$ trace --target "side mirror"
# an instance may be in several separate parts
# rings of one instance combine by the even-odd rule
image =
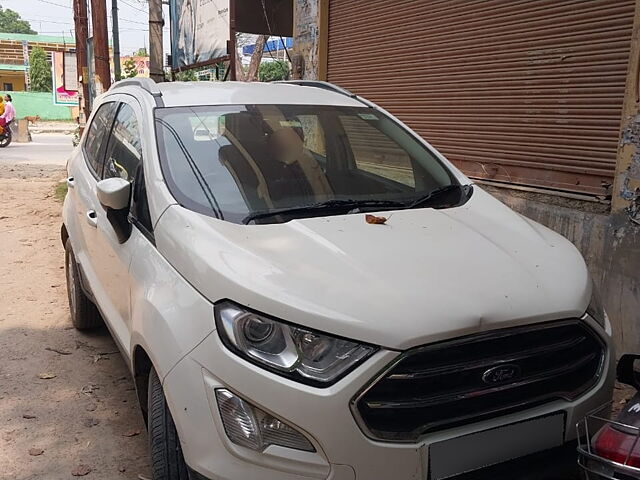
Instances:
[[[102,180],[97,183],[97,195],[98,199],[103,206],[115,210],[121,210],[127,208],[130,202],[131,183],[124,179],[115,177]]]
[[[636,368],[636,361],[640,361],[640,355],[636,354],[624,354],[619,360],[617,366],[617,380],[621,383],[628,385],[640,390],[640,363],[638,368]]]

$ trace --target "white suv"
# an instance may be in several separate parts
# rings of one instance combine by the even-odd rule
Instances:
[[[612,387],[612,347],[609,321],[594,295],[585,263],[573,245],[554,232],[511,211],[472,182],[420,137],[380,107],[335,86],[320,82],[252,83],[156,83],[143,79],[120,81],[97,100],[83,138],[68,164],[68,194],[64,204],[62,238],[65,245],[69,300],[73,324],[80,329],[106,324],[130,366],[150,435],[154,479],[300,480],[304,479],[369,480],[442,479],[563,446],[575,439],[574,423],[610,399]]]

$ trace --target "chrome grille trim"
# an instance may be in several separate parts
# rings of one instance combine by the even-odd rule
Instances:
[[[542,348],[536,349],[532,349],[524,351],[520,354],[509,357],[494,356],[481,363],[472,363],[477,367],[489,367],[498,363],[511,363],[525,358],[548,353],[566,348],[575,347],[584,341],[584,337],[569,341],[561,342],[551,345],[549,349]],[[424,378],[436,375],[450,373],[472,366],[471,362],[467,362],[440,368],[427,369],[410,374],[394,374],[387,377],[390,379],[397,379]]]
[[[608,352],[606,343],[602,336],[583,319],[559,320],[524,326],[506,328],[428,344],[403,352],[366,384],[351,400],[350,408],[357,423],[367,437],[377,441],[400,443],[414,443],[430,433],[506,414],[521,411],[558,400],[572,401],[586,394],[596,386],[602,375]],[[499,364],[507,364],[525,357],[529,359],[545,354],[578,347],[587,341],[597,344],[598,349],[570,364],[560,365],[547,375],[527,378],[517,382],[494,386],[481,393],[473,389],[456,395],[448,394],[438,397],[436,402],[431,398],[417,398],[413,403],[386,401],[375,402],[370,400],[366,406],[376,411],[396,409],[407,411],[413,408],[443,406],[442,401],[453,402],[467,398],[475,398],[492,393],[508,392],[519,386],[528,386],[579,370],[590,362],[597,362],[595,373],[590,381],[574,391],[554,391],[552,395],[543,394],[502,405],[482,411],[480,418],[475,414],[461,414],[456,416],[454,425],[447,419],[422,425],[407,434],[417,434],[416,438],[407,439],[386,437],[378,435],[370,428],[358,407],[368,393],[382,381],[397,381],[427,378],[437,374],[433,372],[453,373],[457,369],[473,364],[477,369]],[[585,335],[579,335],[569,340],[550,343],[539,348],[532,348],[515,355],[501,357],[496,355],[482,362],[480,367],[474,362],[465,362],[433,368],[420,369],[414,372],[397,374],[391,373],[407,358],[433,349],[485,342],[515,335],[519,336],[532,332],[543,332],[548,329],[558,329],[572,326],[583,330]],[[428,431],[421,432],[425,426],[429,427]]]
[[[434,397],[430,400],[421,400],[417,399],[412,402],[364,402],[371,408],[386,409],[395,408],[420,408],[445,403],[449,403],[454,400],[459,400],[467,398],[476,398],[481,396],[506,390],[520,386],[538,383],[558,374],[564,373],[568,373],[584,365],[595,358],[595,353],[588,357],[581,359],[566,367],[559,367],[545,375],[536,376],[525,380],[494,387],[490,390],[480,391],[476,390],[472,390],[456,395],[443,395]],[[570,392],[561,392],[559,396],[566,400],[570,400],[568,396]]]

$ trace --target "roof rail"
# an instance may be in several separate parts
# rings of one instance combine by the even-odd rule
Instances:
[[[162,95],[157,83],[151,79],[146,77],[135,77],[121,80],[116,82],[111,85],[110,90],[130,86],[137,86],[142,88],[153,96],[156,97],[161,97]]]
[[[345,89],[329,82],[316,80],[281,80],[279,81],[275,81],[272,83],[294,84],[294,85],[314,87],[335,92],[344,95],[348,96],[352,98],[358,98],[356,95]]]

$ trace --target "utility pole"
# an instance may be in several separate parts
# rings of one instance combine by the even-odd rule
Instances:
[[[238,80],[238,69],[242,69],[242,63],[238,61],[236,26],[235,20],[236,12],[236,7],[235,0],[229,0],[230,38],[228,46],[229,64],[229,68],[230,72],[229,79],[233,81]]]
[[[117,0],[112,0],[112,21],[113,43],[114,76],[116,81],[121,80],[120,54],[119,37],[118,12]]]
[[[80,123],[84,124],[90,112],[89,107],[89,93],[88,86],[89,80],[88,75],[87,52],[88,22],[86,0],[74,0],[73,4],[75,32],[75,45],[78,77],[78,83],[81,89]]]
[[[108,90],[111,84],[109,58],[108,36],[106,6],[106,0],[91,0],[91,7],[93,34],[94,56],[95,64],[96,86],[96,93],[100,94]]]
[[[149,62],[150,78],[156,82],[160,82],[164,81],[163,61],[163,32],[162,5],[162,0],[149,0]]]

